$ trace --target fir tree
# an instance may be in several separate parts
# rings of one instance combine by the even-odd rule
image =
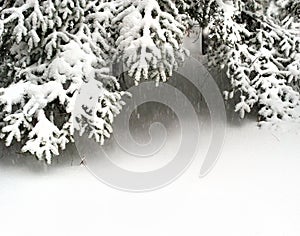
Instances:
[[[40,1],[36,0],[20,0],[16,1],[1,1],[2,8],[0,13],[1,63],[1,78],[3,86],[0,90],[0,101],[3,119],[2,128],[2,135],[8,146],[15,140],[23,142],[22,152],[29,152],[35,155],[40,159],[45,158],[49,164],[53,154],[58,155],[60,148],[64,149],[67,143],[73,140],[74,128],[74,119],[73,115],[74,105],[79,90],[85,81],[95,83],[99,90],[98,104],[97,109],[92,116],[83,110],[77,118],[78,122],[77,128],[82,132],[89,132],[90,136],[101,142],[112,132],[111,124],[114,116],[120,111],[122,103],[120,97],[124,94],[118,90],[118,83],[116,79],[109,75],[109,71],[106,67],[106,58],[111,49],[109,42],[106,27],[110,27],[112,5],[104,1],[80,0],[65,0],[61,1],[51,0]]]
[[[299,70],[299,61],[300,43],[298,27],[298,17],[291,15],[288,9],[296,9],[291,12],[295,12],[298,5],[291,1],[282,1],[279,5],[279,1],[271,3],[264,1],[227,1],[215,0],[215,14],[208,24],[210,31],[210,36],[209,61],[210,65],[219,65],[220,69],[225,68],[232,87],[231,91],[225,92],[225,97],[237,99],[235,110],[240,113],[241,117],[255,108],[259,108],[259,120],[264,121],[271,121],[286,120],[292,118],[299,118],[299,114],[297,110],[299,107],[299,91],[296,90],[294,84],[298,82],[300,77]]]
[[[187,21],[187,15],[182,13],[186,7],[182,1],[162,0],[141,0],[139,1],[133,0],[118,1],[118,6],[116,10],[116,16],[111,22],[117,29],[115,36],[115,47],[117,51],[116,58],[121,60],[128,69],[129,76],[138,84],[141,79],[153,79],[158,82],[160,81],[164,82],[172,76],[172,72],[177,69],[181,62],[183,62],[186,51],[182,47]]]
[[[235,109],[242,117],[257,108],[260,121],[275,121],[299,118],[300,96],[300,33],[299,0],[197,0],[42,0],[0,0],[0,116],[1,136],[8,146],[15,140],[23,143],[22,152],[29,152],[50,163],[53,154],[58,155],[60,149],[64,149],[67,143],[73,141],[73,136],[76,129],[81,134],[87,134],[101,144],[110,136],[114,117],[120,112],[123,104],[122,97],[126,93],[120,90],[119,79],[111,76],[110,68],[112,63],[119,62],[124,63],[130,77],[137,85],[141,80],[154,79],[157,83],[166,81],[181,64],[188,53],[182,45],[185,34],[193,21],[197,21],[201,27],[209,27],[209,49],[208,56],[210,65],[226,70],[232,88],[224,93],[226,99],[235,99],[236,103]],[[80,109],[75,112],[76,98],[84,92],[85,86],[90,86],[95,90],[88,101],[78,101]]]

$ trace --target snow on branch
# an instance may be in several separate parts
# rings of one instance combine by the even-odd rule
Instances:
[[[0,73],[4,86],[0,88],[0,108],[2,108],[1,116],[4,117],[1,127],[1,137],[5,139],[8,146],[15,140],[24,143],[22,151],[31,153],[39,159],[44,159],[50,164],[53,155],[58,155],[60,149],[64,149],[67,143],[72,142],[76,127],[81,132],[86,132],[90,137],[103,144],[104,138],[108,138],[112,130],[113,117],[119,113],[123,105],[122,97],[125,93],[119,91],[119,83],[110,73],[106,60],[110,55],[110,46],[107,28],[112,16],[111,9],[106,1],[96,1],[74,0],[54,1],[50,0],[44,1],[29,0],[10,3],[0,11],[1,40],[0,44],[1,50],[6,51],[1,59]],[[96,100],[93,119],[89,119],[83,110],[81,117],[74,117],[75,102],[81,87],[85,84],[94,81],[97,85],[98,100]],[[75,125],[76,118],[82,126]]]
[[[285,120],[299,118],[300,114],[296,112],[300,105],[300,98],[299,91],[295,90],[294,84],[299,83],[300,75],[299,70],[300,40],[299,34],[294,33],[291,21],[278,21],[278,19],[287,18],[280,15],[269,16],[263,12],[270,12],[270,9],[264,9],[265,5],[259,5],[253,0],[254,3],[243,1],[234,1],[234,10],[226,7],[231,4],[224,5],[221,1],[216,1],[221,7],[219,16],[214,18],[213,22],[210,25],[210,47],[209,51],[210,65],[218,65],[222,68],[226,68],[228,77],[232,86],[232,90],[224,93],[227,99],[236,97],[238,99],[235,110],[240,113],[241,117],[250,112],[256,107],[259,109],[260,121],[268,121]],[[267,7],[274,7],[274,4]],[[281,14],[283,11],[277,11]]]
[[[117,14],[112,23],[118,26],[118,32],[116,43],[117,55],[125,64],[128,69],[129,76],[133,78],[137,85],[141,79],[153,79],[157,81],[165,81],[172,76],[172,71],[177,68],[184,58],[186,52],[182,47],[182,43],[185,31],[184,21],[177,8],[171,0],[164,1],[159,5],[157,0],[143,0],[137,1],[131,0],[121,1],[117,10]],[[172,9],[169,13],[166,9]]]

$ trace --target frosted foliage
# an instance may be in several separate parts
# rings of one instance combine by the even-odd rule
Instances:
[[[150,78],[158,81],[166,81],[183,60],[185,52],[182,46],[186,23],[188,18],[184,12],[187,6],[183,0],[151,0],[147,1],[95,0],[46,0],[42,1],[34,0],[0,1],[1,8],[0,15],[0,74],[1,78],[0,87],[1,124],[1,137],[5,139],[8,146],[15,140],[23,143],[22,151],[32,153],[40,159],[46,159],[49,164],[53,155],[57,155],[60,149],[64,149],[67,143],[73,140],[74,131],[78,130],[82,134],[86,133],[101,144],[111,135],[113,118],[119,113],[123,105],[122,97],[125,93],[120,91],[118,80],[110,75],[109,64],[112,59],[119,59],[124,60],[129,68],[129,74],[137,81]],[[92,85],[94,89],[93,105],[81,104],[81,110],[76,113],[78,117],[74,117],[75,102],[78,95],[87,92],[81,89],[86,85]]]
[[[153,0],[122,0],[118,6],[116,16],[112,22],[117,27],[118,31],[116,43],[117,55],[125,64],[128,69],[129,76],[133,78],[137,85],[141,79],[153,79],[157,81],[165,81],[172,76],[172,71],[177,68],[184,59],[185,51],[182,47],[182,43],[185,30],[185,19],[180,13],[174,2],[170,0],[161,1]]]
[[[53,155],[58,155],[60,150],[65,148],[67,143],[72,142],[75,130],[81,135],[86,134],[101,144],[111,135],[114,117],[121,111],[123,105],[122,98],[126,93],[120,90],[119,79],[112,76],[109,68],[115,68],[110,62],[123,63],[130,78],[138,85],[140,81],[151,79],[158,83],[167,81],[181,64],[188,53],[183,47],[183,40],[187,31],[196,21],[203,27],[207,27],[209,34],[209,47],[208,52],[209,64],[226,70],[231,87],[224,92],[225,98],[235,101],[235,110],[243,117],[248,113],[258,110],[259,121],[275,121],[299,118],[300,102],[300,0],[101,0],[0,0],[0,129],[0,137],[6,141],[7,147],[15,141],[21,142],[23,152],[28,152],[50,163]],[[76,98],[80,95],[83,99],[90,87],[92,95],[78,102]]]
[[[209,23],[217,14],[218,8],[218,4],[217,6],[216,1],[208,0],[196,0],[198,1],[190,0],[184,0],[186,4],[186,9],[192,19],[196,20],[200,25],[202,27],[207,27]]]
[[[52,155],[59,155],[59,149],[64,149],[67,143],[72,141],[75,128],[82,133],[86,132],[97,141],[103,143],[103,139],[112,132],[111,125],[114,116],[118,114],[121,109],[123,93],[118,90],[119,85],[116,79],[109,75],[109,70],[104,63],[110,50],[106,28],[112,16],[110,9],[112,5],[99,1],[78,0],[48,1],[26,0],[28,1],[4,1],[0,24],[1,50],[5,50],[6,54],[2,55],[1,62],[1,79],[4,85],[0,90],[0,102],[4,123],[2,124],[1,137],[5,139],[8,147],[13,140],[22,141],[23,146],[22,151],[34,154],[39,159],[44,159],[50,164]],[[91,117],[83,107],[77,119],[79,123],[75,126],[73,120],[74,103],[80,88],[85,82],[92,82],[97,84],[99,97],[96,101],[97,111]],[[89,12],[88,16],[84,17],[85,13]]]
[[[211,65],[218,65],[222,68],[226,68],[229,79],[232,87],[231,91],[225,92],[226,99],[237,98],[237,103],[235,109],[243,117],[257,107],[259,110],[259,121],[268,121],[287,120],[293,118],[299,118],[299,113],[296,112],[299,107],[299,92],[294,85],[299,83],[300,75],[299,68],[300,42],[299,31],[295,30],[298,24],[297,20],[298,18],[290,14],[283,17],[282,14],[283,10],[276,3],[264,5],[263,2],[251,1],[241,1],[227,2],[215,1],[219,3],[219,13],[210,24],[210,42],[209,57]],[[285,4],[291,3],[293,1],[285,1]]]

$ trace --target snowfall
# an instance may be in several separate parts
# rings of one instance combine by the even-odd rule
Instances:
[[[197,236],[201,235],[210,236],[245,236],[249,235],[276,236],[300,236],[300,152],[299,148],[300,126],[295,123],[283,124],[277,128],[259,128],[255,119],[240,120],[232,114],[229,118],[223,147],[218,162],[207,176],[200,178],[199,172],[204,159],[210,133],[209,129],[203,132],[202,137],[203,142],[199,154],[185,173],[170,185],[152,192],[133,193],[116,190],[99,181],[83,166],[74,146],[69,147],[51,166],[19,153],[15,146],[8,149],[1,144],[0,173],[0,235],[7,236],[34,235],[84,235],[177,236]],[[168,145],[172,147],[172,137]]]

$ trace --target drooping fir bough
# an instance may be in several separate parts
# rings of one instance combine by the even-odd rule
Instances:
[[[160,82],[166,81],[181,64],[187,52],[182,45],[187,30],[194,21],[209,29],[209,64],[225,69],[230,81],[231,89],[224,92],[226,99],[235,99],[236,103],[235,109],[243,117],[249,112],[258,108],[260,121],[274,121],[299,118],[300,56],[300,0],[68,0],[0,0],[0,118],[1,136],[8,146],[15,140],[23,143],[22,152],[29,152],[50,163],[53,155],[58,155],[60,149],[64,149],[67,143],[72,142],[75,130],[87,134],[101,144],[110,136],[114,117],[121,111],[123,105],[122,98],[126,93],[120,89],[120,81],[109,68],[116,62],[124,63],[129,77],[138,85],[140,81],[150,79]],[[81,104],[79,111],[74,112],[76,100],[85,84],[93,86],[94,104]]]
[[[172,72],[177,69],[181,62],[182,62],[187,51],[182,48],[183,39],[188,16],[176,6],[180,6],[184,10],[184,6],[171,0],[123,0],[117,8],[116,14],[111,23],[117,28],[116,39],[115,43],[117,52],[116,56],[122,60],[128,70],[129,76],[133,78],[137,84],[142,79],[152,79],[164,82],[172,76]],[[183,4],[185,2],[179,2]]]
[[[22,152],[29,152],[50,163],[53,155],[59,155],[59,149],[64,149],[67,143],[72,142],[75,130],[79,130],[80,134],[87,133],[90,137],[103,144],[105,138],[109,137],[112,131],[112,123],[114,118],[120,111],[123,105],[122,96],[126,93],[120,90],[118,79],[110,75],[110,64],[113,59],[123,60],[129,68],[129,73],[137,83],[141,79],[153,78],[157,81],[165,81],[183,60],[184,51],[181,44],[184,36],[186,15],[179,11],[173,1],[169,0],[158,1],[88,0],[21,0],[13,1],[5,0],[0,2],[0,77],[1,137],[5,140],[8,147],[15,140],[23,143]],[[83,104],[82,109],[76,113],[76,118],[74,112],[76,99],[85,83],[91,84],[98,89],[96,104]]]
[[[73,141],[74,127],[74,120],[73,113],[75,100],[80,88],[85,81],[95,81],[99,90],[99,96],[97,109],[91,117],[84,111],[77,117],[78,123],[76,128],[82,132],[87,132],[99,142],[103,143],[104,138],[109,136],[112,131],[111,124],[115,115],[121,111],[123,92],[118,90],[119,85],[117,80],[109,74],[106,62],[110,52],[111,48],[108,38],[106,27],[110,27],[110,21],[112,16],[111,9],[112,5],[101,1],[67,0],[60,1],[52,0],[39,1],[35,0],[2,1],[0,15],[1,50],[3,54],[1,58],[1,79],[3,86],[0,90],[0,100],[3,120],[1,133],[8,146],[15,140],[22,141],[23,145],[22,151],[32,153],[40,159],[45,158],[49,164],[53,154],[58,155],[60,149],[64,149],[68,142]]]
[[[226,99],[233,98],[237,101],[235,109],[243,117],[257,107],[260,121],[275,121],[299,118],[299,87],[294,84],[299,84],[300,74],[300,66],[299,62],[300,54],[299,1],[283,0],[274,1],[260,0],[252,0],[226,1],[216,0],[214,1],[209,1],[209,4],[192,8],[192,12],[201,23],[207,19],[207,24],[210,32],[209,37],[210,46],[208,55],[210,65],[219,65],[221,69],[226,68],[232,89],[224,94]],[[211,7],[215,7],[213,15],[209,15],[211,11]],[[202,0],[199,2],[206,2]]]

